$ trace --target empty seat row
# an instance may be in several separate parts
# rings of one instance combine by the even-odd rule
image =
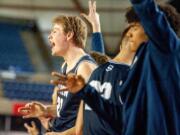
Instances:
[[[3,87],[4,96],[11,99],[27,100],[31,100],[46,101],[51,101],[51,96],[53,92],[53,87],[55,86],[48,84],[40,84],[36,83],[20,82],[13,80],[4,80],[2,81]]]
[[[1,45],[0,54],[0,69],[3,70],[7,70],[11,69],[9,68],[14,66],[15,72],[17,67],[18,71],[27,72],[34,72],[34,69],[25,46],[20,34],[21,30],[21,29],[20,25],[10,24],[2,22],[0,22],[0,47]]]

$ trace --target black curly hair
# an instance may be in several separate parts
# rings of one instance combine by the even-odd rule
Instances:
[[[172,28],[180,38],[180,15],[176,10],[174,7],[169,4],[165,3],[167,4],[159,4],[158,6],[161,11],[164,12],[165,15]],[[136,13],[135,14],[135,9],[134,11],[133,7],[129,7],[131,8],[128,8],[126,14],[125,13],[126,20],[128,23],[139,22],[140,22],[140,20]]]
[[[136,13],[135,12],[134,8],[133,7],[129,7],[128,9],[127,7],[127,10],[125,14],[126,21],[129,23],[140,22],[140,20]]]
[[[176,10],[174,7],[169,4],[163,4],[159,5],[160,10],[164,12],[165,15],[171,26],[178,36],[180,37],[180,15]]]

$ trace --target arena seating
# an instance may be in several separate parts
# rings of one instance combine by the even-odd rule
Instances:
[[[0,70],[12,70],[16,72],[34,72],[34,69],[29,57],[28,53],[24,45],[21,37],[20,32],[23,27],[19,25],[5,23],[1,22],[0,25],[0,42],[1,46],[0,53]]]
[[[51,101],[51,96],[53,92],[53,85],[47,84],[37,83],[25,82],[21,82],[13,80],[3,80],[2,83],[3,88],[3,92],[4,96],[12,100],[12,99],[25,100],[33,100],[49,102]]]

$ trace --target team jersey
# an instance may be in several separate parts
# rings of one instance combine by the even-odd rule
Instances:
[[[78,110],[79,109],[80,101],[81,100],[76,94],[72,94],[66,91],[64,92],[58,92],[57,107],[57,116],[59,117],[55,118],[55,119],[53,123],[52,131],[61,132],[73,127],[75,124],[76,119]],[[85,55],[80,59],[71,71],[67,72],[70,73],[75,73],[76,75],[79,66],[82,62],[87,61],[91,63],[95,63],[95,62],[89,55]],[[61,70],[61,74],[62,72],[65,76],[67,74],[66,72],[67,64],[65,64]],[[62,88],[64,86],[58,86]]]
[[[85,104],[84,115],[83,120],[84,118],[83,133],[85,135],[117,135],[121,133],[121,129],[119,127],[121,123],[121,115],[116,116],[116,119],[114,120],[110,123],[107,119],[103,119],[101,115],[101,111],[102,112],[102,116],[105,109],[105,108],[96,113],[97,108],[100,109],[103,105],[100,104],[99,99],[100,98],[104,99],[105,101],[115,103],[113,104],[118,105],[123,104],[121,98],[116,90],[120,88],[126,78],[127,75],[129,70],[129,66],[124,64],[120,64],[110,61],[98,67],[92,74],[89,80],[88,85],[90,85],[98,94],[96,92],[96,95],[100,95],[100,97],[95,96],[94,98],[87,95],[83,96],[86,98],[85,103],[88,99],[90,103],[91,102],[89,107],[87,104]],[[116,106],[117,107],[116,111],[119,112],[122,110]],[[92,105],[93,108],[90,107]]]

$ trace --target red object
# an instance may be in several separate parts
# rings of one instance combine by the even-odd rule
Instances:
[[[12,115],[19,116],[23,116],[18,112],[18,108],[21,107],[25,106],[26,103],[22,102],[15,102],[14,104],[13,102],[12,109]]]

